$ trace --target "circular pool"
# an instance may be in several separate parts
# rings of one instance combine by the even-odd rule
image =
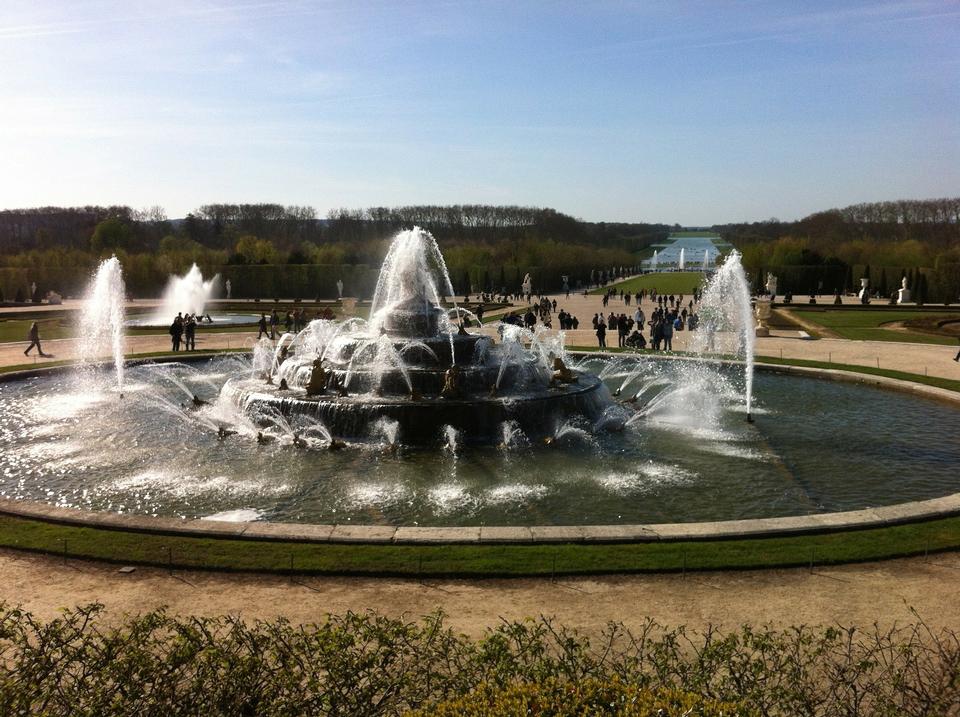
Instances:
[[[760,372],[755,377],[753,423],[747,423],[742,401],[742,371],[704,363],[636,358],[585,358],[577,366],[598,376],[626,403],[614,408],[630,419],[618,432],[572,420],[548,427],[549,440],[531,440],[506,422],[499,446],[470,446],[468,438],[441,431],[434,446],[405,447],[394,426],[374,422],[367,436],[333,452],[311,436],[315,426],[252,423],[220,389],[229,378],[252,371],[249,357],[229,356],[192,363],[147,364],[129,367],[122,401],[106,372],[79,374],[63,371],[0,383],[0,496],[67,507],[148,515],[316,523],[446,526],[477,525],[574,525],[685,522],[802,515],[894,504],[960,492],[960,410],[951,405],[869,386]]]
[[[206,327],[239,326],[255,326],[259,320],[259,314],[229,313],[211,313],[206,315],[204,319],[198,322],[198,327],[202,329]],[[170,316],[169,320],[164,320],[152,314],[135,315],[128,318],[123,324],[129,328],[168,328],[173,320],[174,316]]]

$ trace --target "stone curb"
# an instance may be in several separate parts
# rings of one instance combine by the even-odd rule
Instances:
[[[711,522],[632,525],[435,527],[337,524],[327,525],[258,522],[238,523],[201,519],[159,518],[62,508],[38,502],[0,499],[0,515],[80,527],[186,537],[313,543],[318,544],[451,545],[556,544],[609,544],[754,539],[818,534],[887,527],[960,515],[960,492],[944,497],[851,511],[807,515]]]

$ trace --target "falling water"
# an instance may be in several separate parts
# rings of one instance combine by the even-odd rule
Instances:
[[[439,306],[443,297],[454,297],[453,288],[443,256],[433,236],[418,226],[410,230],[400,232],[393,241],[383,263],[371,304],[370,315],[371,333],[377,334],[392,309],[405,301],[422,297]]]
[[[695,333],[694,350],[699,353],[733,353],[744,358],[745,366],[745,401],[748,420],[751,416],[755,334],[749,286],[738,252],[734,251],[729,254],[721,267],[715,273],[704,291],[699,310],[700,327]]]
[[[685,248],[681,247],[679,255],[679,259],[678,266],[679,270],[681,271],[685,270]]]
[[[161,304],[151,317],[151,322],[161,325],[170,323],[178,313],[203,314],[205,310],[205,305],[211,298],[219,283],[219,274],[215,275],[212,279],[205,281],[199,267],[194,263],[188,272],[182,276],[171,275],[163,295]]]
[[[95,275],[88,286],[80,319],[80,365],[89,364],[103,355],[104,347],[109,345],[114,362],[117,387],[121,391],[123,387],[124,359],[125,348],[124,321],[126,296],[121,264],[115,256],[101,262]]]

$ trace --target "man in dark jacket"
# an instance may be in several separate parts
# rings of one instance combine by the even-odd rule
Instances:
[[[24,352],[25,355],[29,355],[30,350],[35,346],[37,348],[39,356],[44,357],[49,356],[43,352],[40,342],[38,322],[33,322],[29,331],[28,337],[30,344]]]

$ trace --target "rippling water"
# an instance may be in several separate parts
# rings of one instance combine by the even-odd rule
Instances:
[[[382,434],[338,452],[323,451],[319,438],[297,448],[283,431],[267,431],[268,444],[256,442],[256,426],[239,418],[233,406],[216,400],[225,378],[250,369],[247,360],[230,356],[192,365],[176,364],[129,368],[124,399],[120,399],[107,376],[79,380],[65,373],[0,385],[0,495],[99,510],[221,519],[438,525],[618,523],[715,520],[853,509],[960,492],[960,410],[948,405],[868,387],[763,373],[756,376],[754,424],[745,423],[738,375],[679,362],[587,359],[582,366],[599,374],[622,399],[637,395],[636,416],[624,432],[610,433],[581,425],[556,426],[556,440],[549,446],[514,440],[509,447],[441,449],[450,436],[438,436],[438,448],[384,450]],[[209,403],[196,410],[189,408],[188,392]],[[218,424],[238,433],[218,440]]]

